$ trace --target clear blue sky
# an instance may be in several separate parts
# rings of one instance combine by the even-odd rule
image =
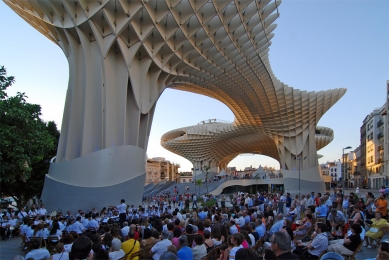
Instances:
[[[318,91],[336,88],[348,88],[346,95],[328,111],[318,125],[332,128],[335,133],[335,140],[318,153],[324,156],[319,162],[334,161],[341,157],[342,148],[347,146],[358,147],[360,140],[360,127],[364,118],[375,108],[381,107],[385,103],[386,82],[389,78],[389,1],[385,0],[324,0],[308,1],[284,0],[279,8],[280,16],[276,21],[277,26],[270,51],[270,62],[275,75],[282,81],[292,87],[310,91]],[[29,98],[28,102],[42,105],[43,120],[53,120],[60,126],[62,122],[62,116],[68,80],[68,63],[61,49],[25,22],[0,1],[0,64],[6,66],[9,75],[16,75],[16,82],[8,93],[25,92]],[[166,132],[177,128],[196,124],[205,119],[215,118],[224,120],[233,121],[233,114],[225,105],[207,97],[185,92],[166,89],[158,101],[150,137],[148,149],[148,157],[164,157],[169,160],[181,164],[181,171],[188,171],[193,166],[185,159],[167,151],[160,146],[160,137]],[[229,166],[235,166],[239,169],[249,166],[267,165],[279,168],[278,162],[266,156],[241,156],[234,159]]]

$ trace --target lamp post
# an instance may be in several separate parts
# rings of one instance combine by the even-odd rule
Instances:
[[[195,170],[193,167],[192,169],[194,177],[194,181],[195,191],[194,193],[196,194],[196,179]],[[192,178],[192,180],[193,180],[193,179]]]
[[[343,148],[343,153],[342,151],[343,159],[342,157],[343,162],[343,166],[342,181],[342,193],[343,197],[342,198],[342,202],[343,202],[345,191],[344,192],[345,184],[345,178],[346,172],[345,161],[345,157],[344,150],[353,148],[350,146],[345,147],[347,148]]]
[[[298,157],[294,157],[296,158],[294,159],[299,161],[299,199],[301,199],[300,195],[301,197],[300,191],[301,191],[300,187],[300,183],[301,177],[300,179],[301,169],[301,160],[305,160],[307,157],[306,155],[304,158]]]

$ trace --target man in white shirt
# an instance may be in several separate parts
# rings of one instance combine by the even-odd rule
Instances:
[[[24,208],[22,208],[20,212],[19,212],[17,216],[19,221],[22,222],[23,220],[27,215],[27,213],[26,213]]]
[[[123,228],[121,229],[122,237],[126,237],[128,235],[130,228],[128,225],[128,222],[126,221],[124,222],[123,223]]]
[[[119,216],[119,221],[120,227],[122,227],[124,222],[126,219],[126,213],[127,205],[125,204],[125,200],[123,199],[120,200],[121,204],[116,206],[117,210],[118,208]],[[113,207],[112,205],[111,207]]]
[[[156,243],[151,249],[152,258],[155,260],[159,260],[162,254],[167,251],[167,248],[173,243],[168,239],[169,235],[169,232],[165,230],[163,230],[161,234],[161,241]]]
[[[39,209],[38,208],[38,213],[40,216],[47,215],[47,211],[44,207],[44,205],[43,203]]]

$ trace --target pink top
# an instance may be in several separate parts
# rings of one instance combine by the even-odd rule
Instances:
[[[242,248],[249,248],[249,245],[247,241],[245,239],[241,245],[244,247]]]
[[[173,237],[171,240],[172,244],[178,248],[179,246],[179,238],[177,237]]]

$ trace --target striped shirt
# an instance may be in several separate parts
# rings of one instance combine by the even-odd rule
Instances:
[[[328,238],[326,234],[325,233],[321,233],[316,235],[311,244],[311,246],[314,248],[307,251],[312,255],[319,256],[328,248]]]

